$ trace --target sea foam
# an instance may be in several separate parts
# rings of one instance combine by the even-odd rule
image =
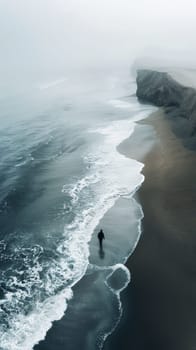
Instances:
[[[51,326],[53,321],[60,319],[66,310],[68,301],[73,297],[72,288],[84,275],[88,267],[89,249],[89,243],[93,233],[100,220],[121,196],[133,195],[136,189],[140,186],[144,179],[141,173],[143,164],[132,159],[129,159],[117,152],[116,147],[133,133],[136,121],[144,118],[147,114],[146,111],[137,114],[134,118],[111,122],[110,125],[104,124],[94,129],[90,129],[89,133],[99,134],[102,138],[102,142],[84,156],[84,161],[89,172],[85,177],[80,179],[75,183],[63,187],[62,191],[67,194],[72,198],[72,208],[75,213],[74,221],[65,226],[63,237],[57,248],[58,259],[47,267],[46,277],[43,288],[49,296],[42,300],[37,299],[33,306],[33,310],[27,314],[23,313],[19,314],[10,314],[9,328],[0,330],[0,350],[31,350],[35,344],[44,339],[47,332]],[[15,293],[7,294],[5,297],[6,303],[11,306],[13,298],[21,298]],[[129,281],[129,275],[124,285],[120,287],[115,291],[119,297],[120,293],[126,286]],[[128,274],[126,268],[118,265],[113,268],[113,272],[120,268]],[[107,280],[108,287],[112,288],[110,279],[110,275]],[[41,272],[42,267],[39,267]]]

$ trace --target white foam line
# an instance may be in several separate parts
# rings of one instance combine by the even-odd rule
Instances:
[[[127,288],[128,285],[131,281],[131,274],[129,270],[125,265],[121,264],[117,264],[113,266],[104,267],[93,265],[89,265],[89,268],[92,269],[99,271],[100,270],[110,270],[111,268],[112,272],[106,277],[106,279],[105,283],[108,287],[113,293],[115,295],[116,295],[119,307],[119,315],[118,319],[115,323],[111,330],[100,337],[99,338],[99,350],[103,349],[104,344],[107,338],[112,334],[113,334],[117,327],[120,322],[122,316],[123,310],[122,304],[121,300],[120,295],[123,290]],[[116,290],[112,288],[108,284],[108,280],[117,269],[118,269],[121,268],[126,272],[127,276],[127,281],[123,287],[116,291]],[[125,264],[136,248],[140,239],[142,231],[142,220],[144,216],[143,210],[141,205],[133,198],[140,211],[140,217],[138,220],[138,235],[134,245],[131,250],[129,254],[124,259],[124,264]],[[148,110],[148,115],[145,110],[139,113],[139,116],[135,117],[135,121],[139,121],[140,120],[148,117],[150,112],[151,114],[153,110]],[[141,183],[137,186],[136,186],[134,191],[126,197],[133,197],[137,191],[138,191],[145,179],[144,175],[142,175],[142,179]],[[141,172],[144,166],[144,164],[139,162],[137,162],[141,164]],[[132,132],[133,133],[134,129]]]
[[[118,318],[113,326],[109,332],[103,334],[99,334],[98,337],[97,342],[98,340],[98,346],[100,350],[102,349],[107,338],[114,332],[118,325],[121,319],[123,311],[120,296],[121,292],[125,289],[126,289],[131,280],[131,275],[129,269],[124,265],[120,263],[117,263],[117,264],[109,266],[101,266],[89,264],[89,269],[90,273],[94,272],[95,271],[108,271],[109,273],[106,278],[105,283],[105,284],[109,289],[112,293],[112,294],[116,296],[118,305],[119,314]],[[120,269],[125,272],[127,278],[126,281],[122,287],[116,290],[117,289],[112,288],[108,282],[109,278],[119,269]]]
[[[110,290],[116,297],[117,299],[119,312],[119,316],[115,323],[109,332],[105,333],[104,334],[99,336],[99,350],[103,349],[104,344],[106,340],[109,336],[113,334],[119,324],[122,317],[123,311],[122,303],[121,300],[120,295],[123,290],[127,288],[127,287],[131,281],[131,274],[129,270],[125,265],[130,256],[132,255],[137,246],[141,236],[142,230],[142,225],[141,227],[142,220],[144,216],[142,208],[142,206],[134,199],[135,203],[136,203],[140,210],[141,215],[139,219],[138,220],[138,235],[134,245],[127,256],[124,259],[124,264],[120,263],[118,263],[114,265],[106,266],[101,266],[89,264],[88,269],[90,273],[94,272],[95,271],[110,271],[110,272],[107,276],[105,282],[106,285]],[[113,288],[108,284],[108,280],[113,274],[117,269],[121,269],[126,273],[127,277],[127,280],[125,284],[120,288],[117,290]],[[138,190],[140,186],[139,186],[137,190]]]

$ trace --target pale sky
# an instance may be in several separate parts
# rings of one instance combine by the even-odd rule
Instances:
[[[0,71],[23,69],[36,69],[36,67],[73,66],[122,62],[130,62],[138,57],[149,55],[176,59],[177,61],[196,62],[196,42],[195,38],[196,28],[196,2],[192,0],[134,0],[12,0],[0,0]]]

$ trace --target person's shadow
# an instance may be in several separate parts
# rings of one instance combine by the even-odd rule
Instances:
[[[99,255],[100,259],[104,259],[105,255],[105,253],[102,246],[100,246],[99,249]]]

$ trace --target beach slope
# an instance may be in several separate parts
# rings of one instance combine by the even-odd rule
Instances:
[[[196,348],[196,217],[195,213],[196,203],[196,152],[185,146],[182,138],[177,137],[171,127],[172,125],[161,108],[144,122],[153,126],[155,130],[154,146],[144,159],[139,159],[145,163],[144,171],[145,181],[138,193],[138,197],[143,209],[144,217],[142,224],[142,235],[137,247],[127,264],[131,272],[132,280],[128,288],[124,291],[122,298],[124,309],[124,314],[121,322],[117,330],[106,342],[105,349],[144,350],[190,350]],[[123,147],[127,156],[134,157],[134,152],[131,148],[131,140]]]

